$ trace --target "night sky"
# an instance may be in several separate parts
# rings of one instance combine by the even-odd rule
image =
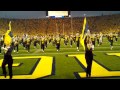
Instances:
[[[17,18],[22,19],[27,18],[25,19],[32,18],[46,18],[46,11],[0,11],[0,18]],[[120,14],[120,11],[71,11],[71,16],[74,17],[83,17],[85,13],[86,15],[87,16],[98,16],[103,14],[104,15],[116,14]]]

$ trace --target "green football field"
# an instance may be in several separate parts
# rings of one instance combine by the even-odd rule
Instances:
[[[46,49],[45,47],[45,52],[42,52],[39,45],[37,45],[37,48],[34,48],[32,42],[31,47],[30,53],[29,53],[24,49],[22,45],[19,45],[19,52],[20,53],[12,52],[13,60],[14,58],[13,71],[13,79],[77,79],[86,78],[85,76],[85,72],[86,64],[84,58],[84,52],[82,47],[80,44],[80,51],[77,51],[76,48],[76,44],[73,43],[73,45],[71,48],[69,43],[66,47],[63,43],[63,39],[61,42],[61,44],[60,51],[56,52],[56,47],[54,46],[50,43]],[[103,78],[110,78],[114,79],[115,78],[120,79],[120,37],[119,37],[117,42],[114,41],[112,50],[110,50],[110,43],[108,42],[106,37],[104,37],[103,40],[103,44],[100,46],[97,45],[97,41],[96,44],[94,52],[93,50],[94,56],[94,58],[92,66],[92,79]],[[2,76],[2,70],[1,66],[3,58],[3,54],[0,54],[0,78],[4,80],[4,76]],[[7,75],[9,75],[8,68],[6,68],[7,71]],[[9,78],[9,76],[6,77]]]

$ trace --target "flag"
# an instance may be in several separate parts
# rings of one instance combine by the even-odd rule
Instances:
[[[83,25],[82,34],[80,36],[80,42],[83,47],[84,51],[85,50],[84,39],[85,41],[86,34],[86,32],[87,34],[89,29],[87,28],[89,28],[88,25],[86,18],[87,17],[84,17],[84,21]],[[89,33],[90,35],[90,32]]]
[[[13,36],[11,30],[11,20],[9,23],[9,28],[5,34],[4,39],[4,44],[8,46],[10,46],[12,42],[12,38]]]

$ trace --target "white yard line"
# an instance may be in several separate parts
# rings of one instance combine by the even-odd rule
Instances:
[[[30,56],[34,55],[38,55],[42,56],[40,55],[53,54],[76,54],[85,53],[83,52],[55,52],[57,53],[53,52],[55,53],[50,52],[48,53],[45,52],[41,53],[37,54],[39,53],[32,53],[24,54],[12,55],[15,56],[20,56],[24,55],[22,56],[29,55]],[[120,51],[93,51],[93,53],[96,52],[107,52],[105,53],[110,52],[120,52]]]

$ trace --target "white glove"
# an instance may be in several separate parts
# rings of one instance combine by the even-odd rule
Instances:
[[[6,48],[2,47],[1,49],[4,50],[6,50],[7,52],[8,48]]]

